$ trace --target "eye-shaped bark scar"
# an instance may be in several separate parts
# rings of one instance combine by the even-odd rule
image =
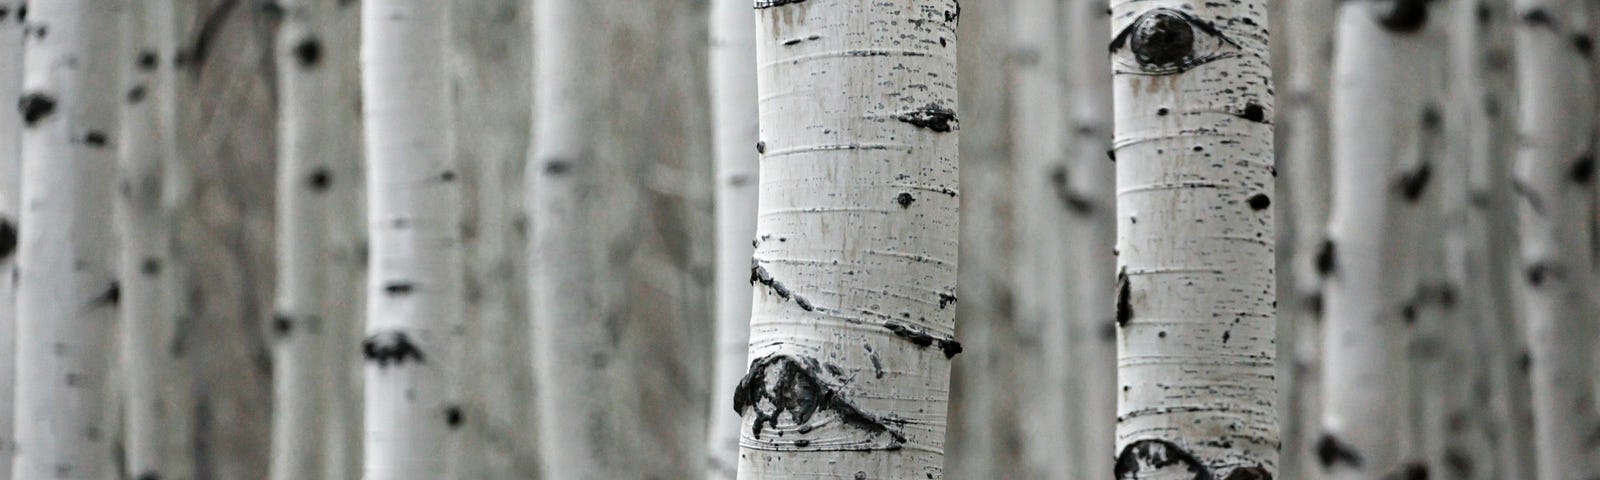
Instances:
[[[1191,453],[1176,444],[1160,439],[1139,440],[1126,446],[1118,456],[1114,468],[1114,477],[1118,480],[1144,480],[1167,479],[1200,480],[1272,480],[1273,476],[1267,469],[1260,466],[1247,466],[1237,467],[1226,476],[1219,477]]]
[[[1109,47],[1118,74],[1127,74],[1157,76],[1179,74],[1203,64],[1238,55],[1239,45],[1229,39],[1210,22],[1196,18],[1184,12],[1170,9],[1156,9],[1139,16],[1115,36]]]
[[[403,364],[410,359],[422,364],[425,360],[423,352],[409,338],[405,333],[397,331],[375,333],[363,341],[362,347],[363,355],[367,361],[376,363],[380,367],[387,367],[391,362],[397,365]]]
[[[800,356],[773,354],[753,361],[734,393],[734,408],[741,416],[753,414],[752,435],[760,441],[766,427],[779,428],[781,419],[793,425],[793,432],[805,436],[818,428],[837,421],[854,433],[845,439],[831,439],[825,443],[820,439],[802,438],[769,446],[784,450],[898,450],[907,442],[903,434],[889,427],[898,422],[892,417],[882,417],[864,411],[844,396],[840,390],[843,382],[836,377],[843,372],[830,365],[825,369],[816,359]],[[766,442],[776,442],[770,435]]]

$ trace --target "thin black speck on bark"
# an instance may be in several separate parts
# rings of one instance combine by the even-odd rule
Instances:
[[[1125,327],[1132,319],[1134,315],[1133,309],[1131,305],[1131,289],[1130,280],[1126,273],[1126,266],[1119,271],[1117,278],[1117,299],[1115,309],[1116,321],[1117,325]]]
[[[362,346],[363,357],[368,361],[377,363],[379,367],[387,367],[390,363],[401,365],[408,361],[425,363],[425,355],[416,344],[412,342],[404,332],[394,331],[387,331],[374,334],[363,341]]]
[[[945,133],[953,131],[959,123],[953,110],[936,103],[931,103],[921,108],[897,115],[896,120],[921,128],[940,133]]]
[[[157,66],[159,62],[159,58],[156,52],[151,50],[143,50],[138,54],[137,63],[139,69],[143,71],[153,71]]]
[[[1427,0],[1392,0],[1388,11],[1384,12],[1378,19],[1378,23],[1385,29],[1393,33],[1402,34],[1414,33],[1421,30],[1427,23],[1429,19],[1429,13],[1427,9]]]
[[[884,323],[885,328],[895,335],[912,343],[922,348],[935,346],[944,352],[945,358],[950,359],[962,352],[963,348],[959,342],[953,339],[940,338],[926,331],[908,324],[894,321]]]
[[[147,88],[143,85],[137,85],[130,88],[127,92],[125,97],[128,103],[132,104],[136,104],[144,100],[147,95]]]
[[[757,0],[754,5],[754,8],[758,10],[763,9],[782,6],[792,4],[802,3],[807,0]]]
[[[759,284],[766,286],[771,292],[777,295],[783,300],[792,300],[805,311],[814,311],[815,307],[808,301],[792,291],[781,282],[773,278],[771,274],[763,267],[759,265],[758,261],[752,259],[752,271],[750,281],[752,285]]]
[[[318,167],[310,173],[307,179],[307,184],[311,191],[316,192],[321,192],[325,191],[331,186],[332,174],[330,170],[326,167]]]
[[[281,338],[287,337],[293,330],[293,321],[288,315],[279,313],[272,318],[272,329],[275,335]]]
[[[26,125],[31,127],[50,115],[55,111],[56,103],[54,97],[43,93],[36,92],[25,95],[19,99],[18,106],[20,112]]]
[[[384,292],[392,296],[398,296],[407,295],[414,292],[416,286],[414,283],[403,281],[397,281],[395,282],[390,282],[384,286]]]
[[[1315,452],[1325,471],[1331,471],[1333,467],[1344,464],[1354,468],[1359,468],[1363,463],[1363,459],[1353,448],[1341,441],[1331,434],[1325,432],[1315,445]]]
[[[785,413],[800,434],[809,433],[816,425],[811,424],[818,413],[831,413],[843,423],[875,440],[869,450],[898,450],[907,441],[903,434],[890,428],[892,420],[866,412],[848,400],[840,390],[840,382],[833,380],[836,368],[824,368],[815,358],[784,355],[772,355],[753,360],[747,373],[735,389],[733,407],[742,416],[753,415],[752,434],[758,441],[767,427],[777,428]],[[808,448],[810,441],[803,445],[796,443],[795,448]]]
[[[447,427],[452,430],[459,428],[464,421],[464,416],[461,408],[456,405],[449,405],[444,412],[444,417]]]
[[[83,136],[83,142],[90,147],[98,148],[102,148],[106,146],[108,142],[107,135],[103,132],[96,130],[90,130]]]
[[[543,172],[548,175],[555,176],[563,175],[571,170],[573,163],[570,161],[562,159],[552,159],[545,162]]]

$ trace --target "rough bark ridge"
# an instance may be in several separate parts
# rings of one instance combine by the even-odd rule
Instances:
[[[749,0],[714,0],[712,11],[712,50],[711,73],[716,156],[716,263],[716,282],[717,322],[713,398],[734,390],[748,367],[749,331],[752,300],[746,275],[754,248],[752,242],[756,230],[758,174],[755,41],[755,33]],[[711,405],[707,473],[709,479],[734,479],[737,473],[740,429],[740,415],[715,400]]]
[[[942,479],[950,358],[961,350],[954,337],[958,212],[956,34],[959,6],[952,0],[865,3],[840,0],[810,0],[797,3],[757,2],[757,52],[762,155],[760,202],[752,281],[755,285],[749,371],[735,394],[734,408],[743,416],[740,479],[857,478]]]
[[[1119,392],[1116,479],[1191,478],[1274,478],[1277,468],[1279,436],[1275,409],[1275,300],[1273,195],[1272,126],[1273,103],[1267,48],[1266,1],[1250,0],[1212,2],[1118,0],[1112,3],[1111,63],[1113,71],[1119,274],[1117,295]]]
[[[325,265],[329,258],[327,228],[331,214],[328,194],[335,177],[328,160],[338,154],[332,149],[340,134],[334,110],[336,66],[327,64],[328,39],[332,37],[333,2],[297,0],[275,0],[282,14],[275,49],[277,81],[280,101],[276,198],[277,267],[274,311],[266,333],[273,343],[273,430],[270,479],[279,480],[314,478],[323,473],[324,439],[320,432],[326,417],[328,382],[321,377],[332,373],[326,363],[338,356],[326,350],[327,325]]]
[[[1588,96],[1595,90],[1588,55],[1569,40],[1588,25],[1583,5],[1574,0],[1514,0],[1513,5],[1519,20],[1513,29],[1516,49],[1516,79],[1520,103],[1517,115],[1518,144],[1512,180],[1519,195],[1516,203],[1520,237],[1521,306],[1526,323],[1535,419],[1535,438],[1538,480],[1585,478],[1597,474],[1596,443],[1591,435],[1600,424],[1594,397],[1595,298],[1590,221],[1595,150],[1594,129],[1595,114]]]
[[[534,324],[534,352],[541,438],[558,439],[540,445],[547,479],[698,478],[704,475],[710,371],[712,254],[711,163],[705,52],[707,1],[663,0],[645,3],[547,0],[535,4],[536,118],[533,150],[527,171],[533,220],[531,283]]]
[[[0,305],[15,305],[16,285],[15,281],[16,251],[21,197],[20,193],[22,116],[10,111],[0,111]],[[13,432],[16,331],[16,308],[0,308],[0,480],[11,479],[10,463],[15,449]],[[0,33],[0,72],[0,100],[21,98],[24,66],[23,59],[24,22],[18,12],[25,3],[21,0],[0,0]]]
[[[448,388],[455,372],[462,313],[460,290],[462,258],[459,217],[461,190],[451,145],[447,75],[443,64],[447,40],[448,4],[434,0],[380,0],[364,2],[362,29],[363,98],[365,111],[371,262],[369,266],[367,332],[361,346],[366,362],[365,462],[363,478],[370,480],[438,479],[445,475],[451,432],[453,398]]]
[[[112,215],[116,165],[113,134],[117,133],[119,20],[126,3],[95,0],[61,0],[29,4],[23,90],[19,111],[24,123],[22,146],[22,217],[18,255],[17,338],[29,339],[17,345],[16,417],[30,419],[17,425],[18,450],[12,469],[13,478],[104,479],[112,475],[110,440],[115,429],[106,422],[108,356],[113,350],[112,333],[120,294],[115,259],[116,246]]]

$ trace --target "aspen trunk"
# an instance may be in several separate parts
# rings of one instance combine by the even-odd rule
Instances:
[[[1589,437],[1600,422],[1594,403],[1595,298],[1590,222],[1595,155],[1593,133],[1594,112],[1588,96],[1593,91],[1591,66],[1573,38],[1587,27],[1584,9],[1578,2],[1566,0],[1518,0],[1513,2],[1519,21],[1513,31],[1516,48],[1516,80],[1520,100],[1516,128],[1518,144],[1512,182],[1518,197],[1516,204],[1521,245],[1517,266],[1522,275],[1519,289],[1531,361],[1537,468],[1539,480],[1564,480],[1596,475],[1596,443]]]
[[[126,3],[91,0],[65,0],[31,3],[28,14],[23,95],[18,105],[24,123],[22,153],[22,203],[17,300],[17,339],[17,375],[15,416],[30,419],[17,425],[18,452],[12,468],[14,478],[63,478],[100,480],[113,474],[109,446],[114,429],[104,417],[113,329],[120,289],[117,279],[115,231],[111,220],[116,169],[115,152],[118,101],[117,64],[119,20]]]
[[[336,155],[333,143],[338,140],[340,125],[331,110],[336,107],[334,83],[337,67],[325,63],[335,6],[328,2],[297,0],[275,0],[282,13],[275,51],[280,103],[278,127],[277,214],[277,263],[275,312],[268,326],[273,344],[273,425],[271,479],[280,480],[315,478],[323,472],[324,446],[322,431],[329,401],[323,391],[328,382],[321,377],[331,372],[325,364],[334,356],[327,349],[326,279],[324,266],[329,258],[327,228],[330,209],[327,193],[335,177],[327,160]]]
[[[1119,392],[1116,479],[1163,478],[1192,474],[1207,478],[1275,478],[1278,458],[1275,375],[1275,302],[1272,137],[1273,100],[1270,88],[1265,2],[1248,0],[1225,3],[1177,2],[1169,8],[1148,2],[1119,0],[1112,3],[1112,53],[1119,261],[1116,318],[1119,329]]]
[[[11,476],[10,464],[15,450],[13,428],[16,349],[16,263],[17,229],[21,207],[21,159],[22,117],[14,112],[0,113],[0,305],[7,306],[0,309],[0,480],[9,480]],[[24,2],[20,0],[0,1],[0,72],[0,99],[21,98],[24,66],[23,59],[24,21],[20,12]]]
[[[460,289],[462,258],[459,215],[461,192],[451,145],[447,76],[443,63],[448,31],[448,3],[431,0],[383,0],[365,2],[362,14],[363,99],[365,111],[371,256],[368,284],[367,336],[361,347],[366,358],[365,479],[435,479],[444,477],[452,434],[464,417],[448,389],[453,377],[462,316]]]
[[[1065,24],[1069,82],[1072,87],[1068,157],[1064,168],[1065,178],[1051,177],[1059,200],[1068,206],[1071,214],[1068,237],[1071,248],[1069,264],[1075,275],[1069,282],[1073,290],[1073,344],[1070,368],[1078,370],[1078,409],[1068,414],[1076,419],[1077,440],[1074,447],[1081,450],[1073,478],[1098,479],[1113,471],[1117,393],[1114,297],[1116,288],[1115,261],[1116,228],[1115,165],[1107,160],[1106,152],[1111,150],[1112,104],[1105,92],[1111,91],[1111,67],[1105,60],[1105,39],[1109,37],[1110,24],[1103,4],[1097,0],[1073,0],[1066,3]]]
[[[954,0],[864,3],[835,0],[756,1],[762,165],[757,242],[750,280],[755,286],[749,371],[735,393],[733,405],[743,418],[739,477],[743,479],[838,478],[942,478],[950,360],[962,350],[954,335],[958,213],[956,30],[959,10]]]
[[[748,366],[750,316],[752,309],[748,272],[756,230],[758,177],[755,32],[749,0],[714,0],[711,21],[712,32],[711,88],[715,126],[716,160],[717,290],[716,371],[712,393],[707,473],[709,479],[733,480],[737,475],[740,437],[740,416],[720,400],[736,389]]]
[[[330,14],[328,35],[324,36],[325,58],[321,63],[329,69],[331,97],[323,113],[332,117],[338,135],[329,139],[329,153],[322,160],[332,174],[323,203],[329,211],[323,214],[326,256],[323,271],[325,288],[322,324],[325,353],[322,393],[325,399],[322,440],[325,447],[324,478],[331,480],[359,478],[363,462],[363,353],[350,347],[360,343],[364,332],[365,301],[354,301],[364,297],[367,264],[366,209],[363,167],[363,139],[359,50],[361,34],[361,7],[359,2],[340,2]]]

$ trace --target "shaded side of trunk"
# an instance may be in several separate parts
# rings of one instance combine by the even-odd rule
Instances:
[[[0,480],[9,480],[11,476],[10,464],[15,450],[13,432],[15,363],[17,342],[15,301],[16,291],[16,248],[21,196],[20,192],[22,116],[12,111],[0,111],[0,304],[9,306],[0,310]],[[24,20],[18,12],[25,3],[21,0],[7,0],[0,4],[0,31],[0,72],[0,99],[21,98],[24,67],[23,60]]]
[[[360,343],[364,329],[364,291],[367,264],[365,191],[359,50],[361,6],[360,2],[338,2],[327,21],[331,25],[323,39],[332,100],[322,109],[337,136],[328,139],[328,155],[321,159],[331,174],[323,205],[330,210],[323,214],[326,257],[322,265],[325,288],[322,325],[325,354],[322,391],[325,401],[322,440],[324,446],[323,477],[332,480],[359,478],[363,460],[363,352],[349,347]]]

